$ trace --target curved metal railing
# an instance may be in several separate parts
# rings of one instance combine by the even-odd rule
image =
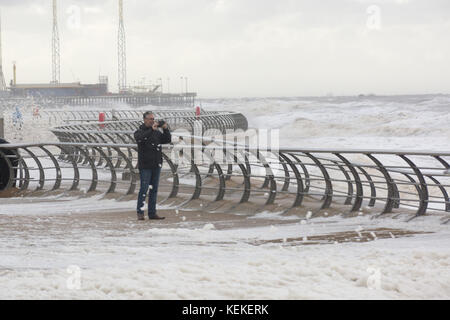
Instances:
[[[441,213],[446,220],[450,211],[450,152],[432,152],[372,150],[334,150],[283,148],[278,150],[252,148],[213,139],[205,140],[204,145],[186,145],[187,139],[181,139],[172,145],[164,146],[164,164],[161,177],[160,193],[166,197],[160,203],[175,202],[177,207],[195,207],[200,210],[219,211],[239,211],[249,204],[254,212],[256,204],[257,209],[290,212],[303,212],[307,209],[314,211],[313,216],[332,210],[347,214],[357,214],[362,210],[382,214],[409,212],[413,211],[415,217],[431,213]],[[0,160],[6,163],[9,173],[5,188],[23,195],[68,191],[101,192],[108,194],[121,194],[125,197],[135,194],[138,182],[136,144],[123,144],[117,143],[53,143],[0,145]],[[17,170],[16,178],[13,170]]]
[[[136,116],[142,116],[142,111],[128,111],[124,114],[109,115],[117,120],[120,116],[120,120],[102,122],[85,119],[81,121],[74,122],[51,129],[51,132],[57,137],[60,142],[95,143],[112,143],[135,144],[133,134],[142,123],[142,120],[137,120]],[[204,112],[200,115],[196,115],[193,111],[170,111],[154,112],[156,121],[164,119],[169,125],[172,131],[178,131],[178,135],[193,135],[206,136],[221,135],[246,131],[248,127],[247,119],[241,113],[215,112]],[[80,119],[80,115],[87,115],[91,114],[87,111],[84,113],[72,112],[74,118]],[[135,118],[130,120],[126,117]],[[91,111],[95,114],[97,111]]]
[[[248,123],[246,117],[240,113],[209,111],[202,110],[200,115],[196,115],[195,111],[183,109],[173,109],[169,110],[152,110],[157,119],[165,120],[170,124],[172,129],[184,128],[193,132],[194,125],[195,121],[201,121],[206,129],[216,129],[222,132],[229,130],[236,130],[240,129],[244,131],[248,129]],[[133,109],[117,110],[113,109],[107,110],[103,109],[91,110],[55,110],[49,109],[42,111],[42,114],[50,120],[49,123],[65,123],[63,130],[67,130],[68,126],[81,123],[87,124],[91,123],[95,128],[103,124],[96,124],[99,120],[99,114],[103,113],[105,117],[105,125],[109,125],[117,121],[114,127],[116,128],[120,123],[124,123],[122,129],[130,129],[130,124],[141,122],[143,112],[149,110],[137,110]]]

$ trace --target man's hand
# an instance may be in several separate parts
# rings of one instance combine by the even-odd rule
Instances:
[[[168,129],[168,124],[166,123],[161,127],[164,129]]]
[[[156,122],[152,125],[152,129],[155,130],[159,129],[158,128],[158,123]]]

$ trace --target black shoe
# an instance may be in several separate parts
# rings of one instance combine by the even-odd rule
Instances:
[[[152,220],[161,220],[165,219],[165,217],[161,217],[155,214],[156,215],[153,215],[149,216],[149,219]]]
[[[138,215],[138,220],[145,220],[144,215],[145,214],[138,214],[137,217]]]

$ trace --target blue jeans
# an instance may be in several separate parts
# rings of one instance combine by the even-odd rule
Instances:
[[[138,195],[137,212],[139,214],[144,214],[144,211],[142,209],[145,203],[146,195],[149,190],[148,211],[148,215],[152,216],[156,215],[156,205],[158,186],[161,169],[162,168],[158,167],[153,169],[144,169],[140,170],[140,190]]]

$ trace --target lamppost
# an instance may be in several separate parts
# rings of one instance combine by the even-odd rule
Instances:
[[[160,78],[156,79],[160,81],[161,93],[163,93],[163,83],[162,78]]]
[[[184,77],[182,76],[180,77],[181,83],[181,87],[180,94],[184,93],[183,92],[183,81]]]

